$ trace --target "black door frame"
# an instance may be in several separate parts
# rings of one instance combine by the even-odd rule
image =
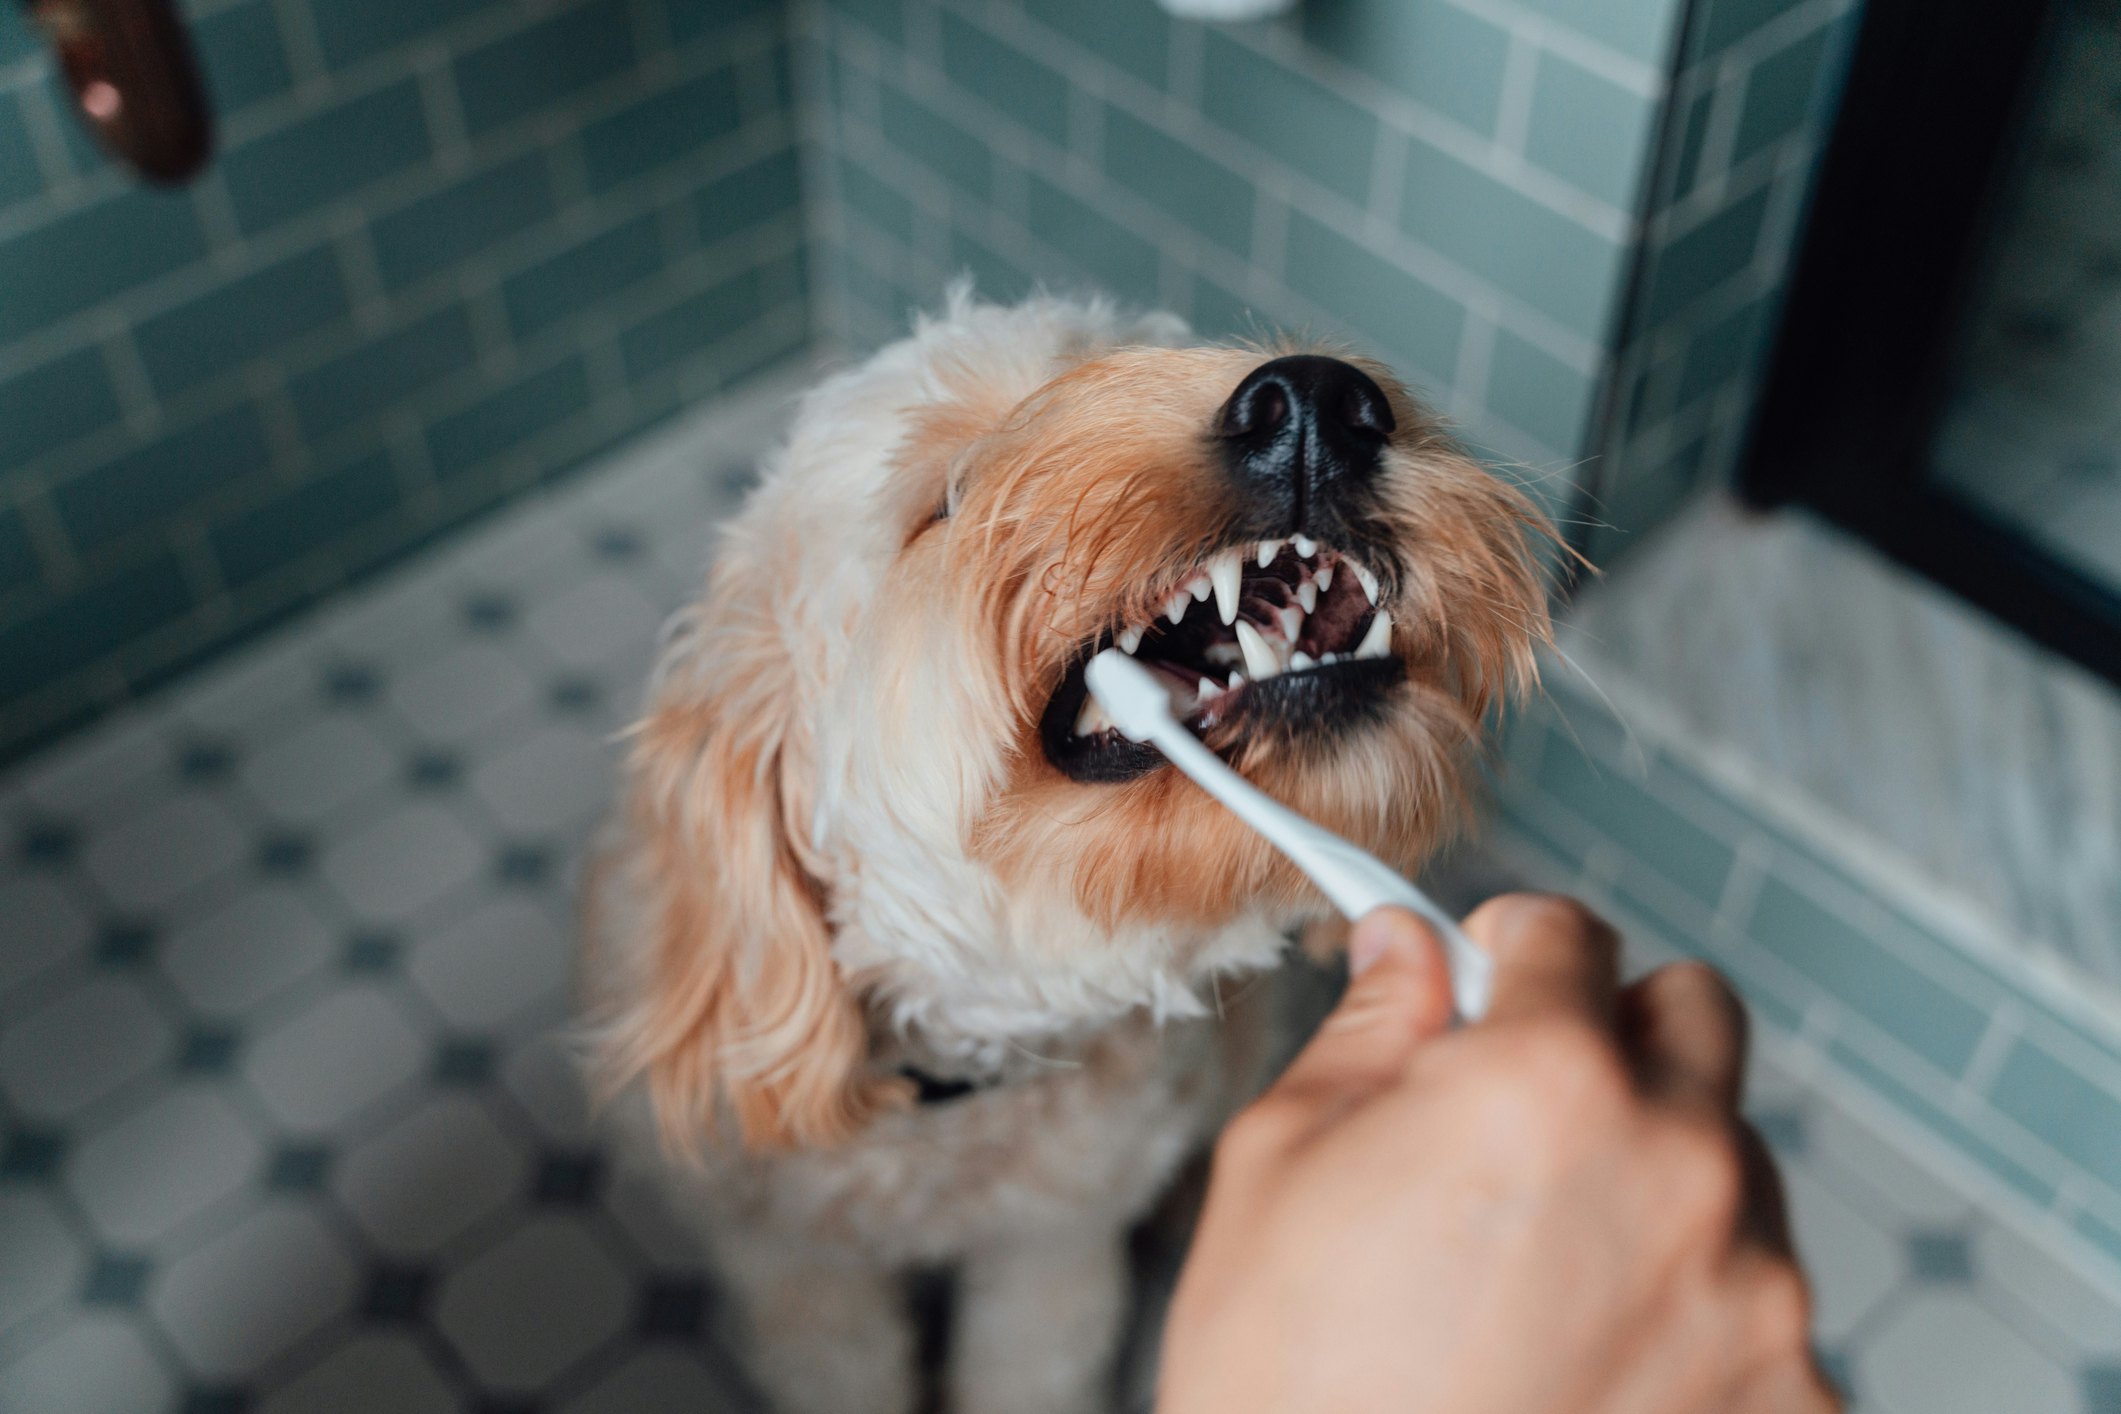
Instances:
[[[2069,566],[1929,478],[1931,443],[1984,247],[2046,64],[2058,0],[1867,0],[1842,106],[1820,174],[1738,486],[1754,505],[1805,503],[2036,640],[2121,684],[2121,593]]]

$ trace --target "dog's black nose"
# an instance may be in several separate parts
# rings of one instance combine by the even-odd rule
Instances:
[[[1242,381],[1222,409],[1218,430],[1225,443],[1233,475],[1252,493],[1289,512],[1291,528],[1304,528],[1307,509],[1342,483],[1367,482],[1379,470],[1382,449],[1397,424],[1384,393],[1370,377],[1346,362],[1316,354],[1277,358],[1260,366]]]

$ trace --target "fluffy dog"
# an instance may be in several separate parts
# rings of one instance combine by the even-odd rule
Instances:
[[[593,871],[588,976],[606,1085],[662,1141],[676,1206],[700,1224],[741,1307],[755,1374],[786,1411],[898,1414],[914,1401],[913,1340],[897,1277],[913,1264],[954,1263],[962,1284],[948,1383],[958,1414],[1097,1410],[1125,1307],[1124,1237],[1180,1163],[1263,1078],[1260,1027],[1221,1005],[1220,984],[1273,966],[1294,931],[1325,908],[1298,873],[1154,753],[1111,732],[1082,682],[1086,659],[1115,642],[1160,671],[1196,731],[1264,790],[1410,871],[1452,830],[1485,713],[1532,674],[1531,646],[1547,632],[1534,508],[1462,454],[1383,367],[1316,353],[1196,344],[1177,320],[1044,297],[1002,309],[955,296],[942,316],[806,396],[786,445],[725,533],[703,598],[676,620],[633,743],[629,792]]]

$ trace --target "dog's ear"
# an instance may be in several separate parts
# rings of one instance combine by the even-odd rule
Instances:
[[[680,620],[659,670],[653,705],[638,729],[630,766],[649,934],[645,956],[608,1031],[606,1080],[615,1085],[642,1076],[666,1140],[686,1148],[705,1138],[725,1104],[747,1145],[760,1148],[830,1143],[848,1135],[896,1091],[892,1083],[865,1076],[866,1034],[860,1007],[832,959],[823,893],[807,862],[803,833],[815,770],[797,696],[796,667],[772,598],[779,577],[762,556],[730,542],[703,602]]]

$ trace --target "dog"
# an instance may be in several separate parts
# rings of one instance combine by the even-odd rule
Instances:
[[[740,1310],[751,1373],[790,1414],[904,1414],[919,1393],[901,1273],[941,1263],[959,1272],[947,1394],[957,1414],[1082,1414],[1109,1406],[1108,1369],[1127,1309],[1126,1235],[1179,1167],[1266,1078],[1267,1022],[1230,984],[1271,969],[1324,901],[1288,863],[1148,748],[1113,731],[1083,685],[1087,658],[1114,643],[1160,673],[1191,728],[1265,791],[1410,872],[1455,829],[1490,708],[1534,680],[1533,646],[1548,634],[1537,509],[1467,455],[1380,364],[1301,347],[1200,343],[1175,318],[1045,295],[998,307],[956,292],[908,337],[813,388],[747,504],[724,528],[703,596],[674,620],[632,742],[626,788],[591,869],[585,974],[601,1086],[648,1147],[677,1210],[700,1228]]]

